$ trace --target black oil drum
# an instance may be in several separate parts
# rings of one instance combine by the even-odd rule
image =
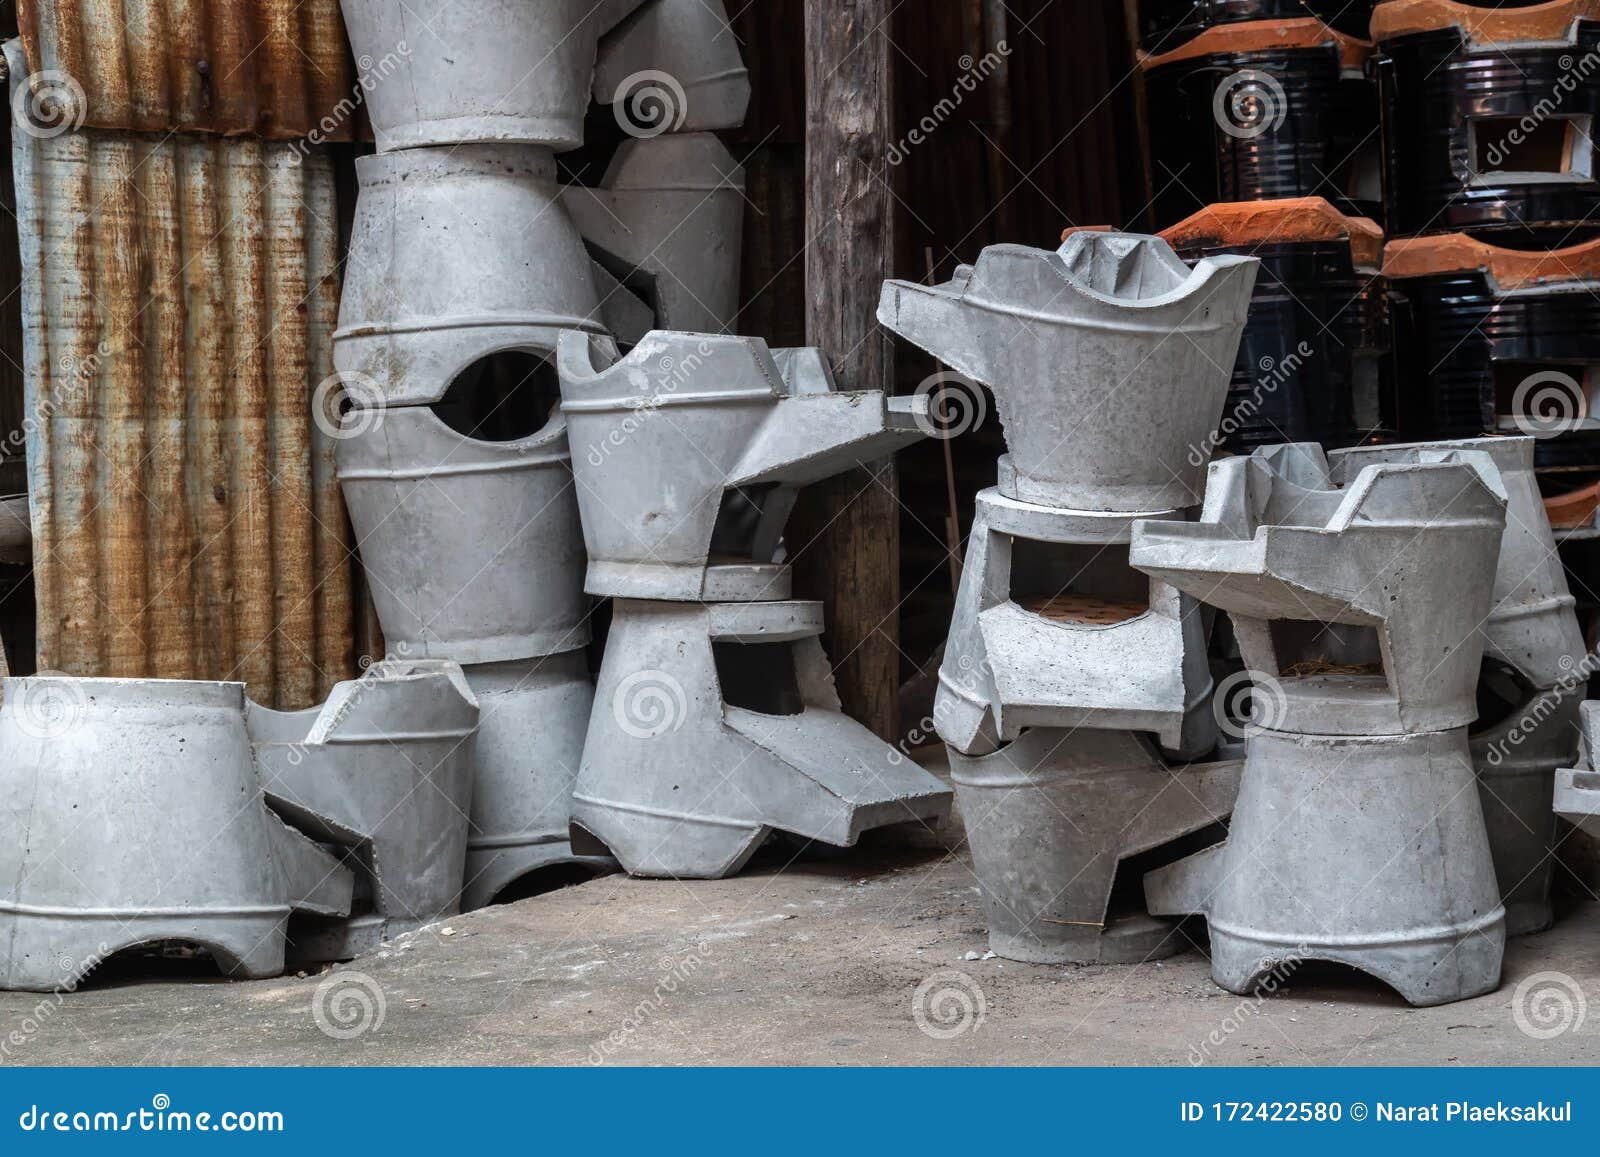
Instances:
[[[1349,215],[1373,217],[1381,211],[1376,183],[1362,181],[1364,167],[1377,172],[1377,100],[1375,86],[1351,66],[1346,46],[1332,43],[1191,55],[1180,49],[1179,59],[1146,58],[1146,86],[1155,214],[1159,227],[1169,226],[1212,203],[1321,196]],[[1232,33],[1251,26],[1239,25],[1217,30]],[[1200,46],[1214,31],[1189,46]]]
[[[1301,18],[1313,18],[1350,36],[1364,38],[1368,35],[1373,0],[1139,0],[1138,21],[1141,48],[1150,53],[1169,50],[1212,26],[1238,22]]]
[[[1371,255],[1358,259],[1349,237],[1295,237],[1287,218],[1281,229],[1257,216],[1252,222],[1265,241],[1236,239],[1221,231],[1189,227],[1189,221],[1168,232],[1167,237],[1187,262],[1222,253],[1254,256],[1262,262],[1218,434],[1220,447],[1240,453],[1283,442],[1317,442],[1333,450],[1396,437],[1395,367],[1387,318],[1387,297],[1377,269],[1381,237],[1371,222],[1362,222],[1372,233]],[[1219,206],[1196,220],[1225,215],[1230,206]],[[1328,218],[1340,216],[1324,202]]]
[[[1375,66],[1382,108],[1385,215],[1392,236],[1469,231],[1508,246],[1547,248],[1600,235],[1600,182],[1593,136],[1600,107],[1600,24],[1580,20],[1574,45],[1475,45],[1456,27],[1393,37],[1380,43]]]
[[[1386,260],[1395,345],[1399,355],[1401,435],[1407,440],[1451,439],[1489,434],[1531,434],[1538,438],[1535,461],[1542,471],[1600,467],[1600,434],[1586,429],[1592,388],[1600,382],[1600,302],[1589,279],[1507,286],[1506,278],[1485,267],[1445,269],[1427,273],[1400,266],[1392,243]]]

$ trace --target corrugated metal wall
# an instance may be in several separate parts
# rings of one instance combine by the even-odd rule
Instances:
[[[316,130],[323,141],[353,141],[359,118],[331,115],[354,91],[355,79],[338,0],[19,0],[17,18],[31,71],[52,70],[70,76],[87,96],[86,126],[154,132],[186,130],[279,139],[304,137]]]
[[[1138,165],[1138,140],[1130,132],[1132,60],[1123,29],[1120,0],[949,0],[945,3],[901,6],[895,15],[896,35],[906,52],[895,59],[898,120],[904,157],[896,187],[906,207],[900,226],[903,276],[922,276],[925,246],[932,246],[943,277],[957,261],[971,261],[981,247],[1002,241],[1054,248],[1066,224],[1122,224],[1139,203],[1128,204],[1128,174]],[[919,144],[907,136],[929,118],[936,125]]]
[[[338,303],[337,213],[332,166],[320,152],[302,158],[297,146],[197,135],[159,137],[87,130],[46,139],[17,131],[14,146],[22,256],[29,477],[33,505],[39,666],[84,675],[243,679],[260,702],[283,708],[310,706],[352,671],[352,585],[347,525],[327,441],[310,419],[312,391],[331,370],[330,340]]]
[[[1065,224],[1123,224],[1141,211],[1139,150],[1133,103],[1133,68],[1121,0],[943,0],[896,6],[893,16],[896,121],[901,135],[920,123],[945,97],[960,97],[959,107],[895,166],[896,191],[903,208],[897,227],[907,276],[922,266],[924,245],[936,245],[938,260],[971,260],[984,245],[1003,240],[1053,246]],[[803,148],[805,140],[804,0],[761,0],[738,8],[732,17],[754,85],[747,123],[729,139],[749,149]],[[1007,41],[1006,74],[996,85],[984,78],[970,94],[957,84],[992,47],[996,31]]]
[[[805,153],[804,0],[761,0],[758,4],[728,4],[731,23],[740,42],[752,85],[751,101],[743,127],[721,135],[745,167],[747,204],[743,239],[740,313],[737,331],[762,337],[775,348],[804,345],[804,173]]]
[[[893,19],[896,123],[902,135],[955,93],[961,105],[892,169],[899,204],[897,260],[900,276],[923,277],[927,246],[942,276],[992,242],[1012,241],[1054,248],[1066,223],[1131,224],[1142,210],[1140,152],[1134,115],[1133,69],[1120,0],[944,0],[896,7]],[[739,7],[732,17],[754,84],[746,125],[726,136],[747,167],[751,202],[746,222],[745,308],[740,329],[787,345],[803,340],[799,251],[804,243],[803,174],[805,137],[804,0],[762,0]],[[989,21],[1003,16],[1006,74],[996,85],[985,79],[970,95],[958,89],[959,80],[992,48]]]

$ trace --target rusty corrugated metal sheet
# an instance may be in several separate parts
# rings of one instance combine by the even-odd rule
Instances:
[[[35,546],[39,666],[84,675],[243,679],[258,701],[287,709],[314,704],[352,670],[353,611],[349,534],[328,442],[310,418],[312,391],[332,371],[330,345],[338,301],[336,213],[332,167],[321,153],[299,160],[296,146],[198,135],[159,137],[87,130],[46,138],[15,132],[14,156],[20,226],[29,477]]]
[[[316,131],[324,141],[352,141],[358,127],[350,102],[358,92],[338,0],[19,0],[17,18],[31,71],[49,70],[70,76],[87,95],[85,126],[153,132],[190,130],[281,139],[305,137]],[[319,126],[326,116],[333,129]]]

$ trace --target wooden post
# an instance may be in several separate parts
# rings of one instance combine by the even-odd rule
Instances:
[[[806,312],[808,341],[830,356],[841,390],[893,389],[893,351],[875,319],[882,281],[891,276],[894,250],[892,176],[886,157],[892,141],[891,28],[889,0],[805,0],[806,107]],[[794,523],[798,585],[804,595],[825,600],[830,653],[844,710],[887,739],[898,733],[899,510],[894,462],[887,460],[808,489]]]

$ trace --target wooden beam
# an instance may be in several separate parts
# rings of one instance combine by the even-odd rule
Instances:
[[[806,326],[808,343],[822,348],[831,358],[841,389],[893,389],[893,360],[888,338],[875,321],[881,282],[891,276],[894,250],[892,176],[886,157],[892,141],[891,28],[889,0],[805,0],[805,49],[807,92],[806,235]],[[887,460],[808,489],[794,522],[797,581],[803,594],[825,600],[830,654],[845,710],[887,739],[898,733],[899,508],[894,461]]]

